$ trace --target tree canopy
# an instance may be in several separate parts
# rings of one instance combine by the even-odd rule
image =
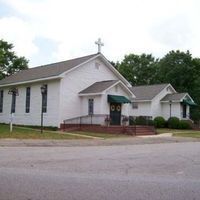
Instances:
[[[18,57],[13,50],[13,44],[11,44],[3,40],[0,40],[0,80],[4,78],[21,70],[29,68],[28,67],[28,60],[23,57]]]
[[[185,52],[175,51],[171,51],[161,59],[160,58],[157,77],[158,78],[160,82],[168,83],[168,82],[172,84],[176,89],[177,91],[182,92],[187,92],[185,91],[191,92],[196,86],[196,81],[198,77],[198,68],[200,69],[197,62],[192,58],[192,56],[188,50],[185,54]]]
[[[117,67],[119,71],[132,85],[136,85],[151,84],[155,82],[155,77],[157,69],[156,65],[157,61],[151,54],[140,54],[142,55],[128,54],[130,55],[126,55],[122,62],[118,62],[117,65]]]

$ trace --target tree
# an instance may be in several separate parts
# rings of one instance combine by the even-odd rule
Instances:
[[[192,92],[196,84],[195,83],[198,77],[198,66],[197,68],[198,63],[192,58],[192,56],[189,51],[185,52],[182,52],[178,50],[176,51],[171,51],[160,60],[158,64],[159,65],[158,69],[157,78],[161,82],[166,83],[170,83],[175,87],[178,92],[183,92],[188,91],[189,93]]]
[[[142,55],[129,54],[128,56],[127,54],[121,63],[118,62],[117,64],[118,66],[117,67],[119,71],[132,85],[136,85],[151,84],[155,82],[155,77],[157,69],[157,60],[150,54],[140,54]]]
[[[179,92],[188,92],[197,104],[200,105],[200,59],[196,58],[192,58],[192,56],[189,51],[185,52],[182,52],[178,50],[176,51],[172,51],[170,52],[166,55],[159,61],[158,66],[157,78],[160,82],[165,83],[171,83],[175,89]],[[197,107],[193,107],[191,110],[191,114],[193,119],[195,120],[200,119],[200,110],[199,106]]]
[[[3,40],[0,40],[0,80],[4,78],[21,70],[27,69],[28,67],[28,60],[25,59],[25,57],[18,57],[12,49],[13,49],[13,45]]]

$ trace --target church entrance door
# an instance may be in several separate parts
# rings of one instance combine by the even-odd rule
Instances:
[[[120,125],[121,123],[121,104],[119,103],[110,103],[110,116],[111,120],[110,125]]]

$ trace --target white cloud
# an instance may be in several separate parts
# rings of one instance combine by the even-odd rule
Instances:
[[[22,56],[29,57],[37,52],[38,50],[37,46],[34,45],[33,41],[35,37],[34,33],[33,32],[27,23],[20,19],[15,17],[6,17],[0,19],[0,38],[2,38],[7,41],[14,44],[14,49],[17,53],[18,55]]]
[[[132,53],[152,53],[156,56],[161,56],[171,49],[183,48],[183,50],[188,49],[197,56],[200,56],[200,48],[197,43],[200,41],[200,29],[198,26],[198,20],[200,16],[199,9],[199,4],[198,0],[170,0],[166,1],[154,0],[117,0],[103,0],[99,1],[95,0],[75,0],[71,1],[61,0],[5,0],[5,3],[11,6],[18,14],[18,18],[13,18],[21,22],[21,30],[12,29],[13,20],[7,20],[4,36],[9,32],[9,38],[12,38],[14,44],[21,43],[21,53],[23,49],[27,51],[24,55],[36,53],[37,49],[33,42],[34,36],[46,38],[55,41],[58,45],[57,51],[51,53],[55,60],[61,60],[86,54],[95,53],[97,48],[95,47],[94,42],[100,36],[105,44],[102,52],[111,60],[120,60],[125,54]],[[19,33],[25,33],[24,36],[25,43]],[[0,31],[2,26],[0,22]]]

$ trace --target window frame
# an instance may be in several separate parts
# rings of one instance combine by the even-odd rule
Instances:
[[[25,113],[30,113],[30,105],[31,91],[31,87],[26,87],[26,94],[25,107]]]
[[[16,111],[16,94],[13,93],[12,96],[11,109],[11,113],[15,113]]]
[[[48,95],[48,85],[46,84],[42,85],[46,87],[45,92],[46,93],[42,94],[42,111],[43,113],[47,113],[47,109],[48,101],[47,103],[48,97],[47,99]]]
[[[94,98],[89,98],[88,101],[88,115],[93,115],[94,113]]]
[[[132,109],[138,109],[138,102],[132,102]]]
[[[0,113],[3,113],[3,106],[4,94],[4,90],[0,90]]]

